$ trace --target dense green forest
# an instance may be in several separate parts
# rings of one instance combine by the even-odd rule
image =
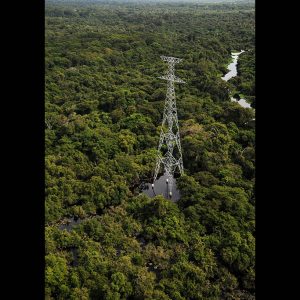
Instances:
[[[45,166],[46,178],[45,227],[46,241],[45,299],[97,299],[114,300],[123,299],[142,300],[255,299],[255,201],[254,188],[255,166],[255,130],[250,122],[254,117],[254,110],[230,101],[230,90],[241,94],[255,104],[254,63],[254,4],[202,4],[72,3],[46,2],[45,31]],[[176,204],[160,196],[152,198],[140,193],[138,187],[141,182],[150,180],[153,175],[166,89],[166,82],[157,78],[165,72],[166,66],[159,55],[180,57],[184,60],[176,66],[176,74],[187,83],[176,86],[177,104],[185,174],[176,180],[182,197]],[[226,82],[220,78],[226,73],[231,51],[247,50],[239,57],[238,76]],[[81,221],[70,230],[62,229],[61,224],[72,217]]]

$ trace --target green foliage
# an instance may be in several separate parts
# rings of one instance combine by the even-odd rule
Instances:
[[[254,277],[255,225],[254,219],[255,131],[249,124],[255,113],[230,101],[228,88],[254,102],[254,8],[252,4],[190,4],[84,3],[80,1],[72,3],[50,1],[46,3],[45,92],[45,156],[46,196],[45,211],[46,227],[45,232],[46,242],[45,299],[167,300],[210,299],[253,299],[255,294]],[[175,204],[161,196],[150,198],[138,191],[140,183],[149,180],[153,174],[165,95],[165,83],[156,78],[165,72],[165,66],[159,58],[161,54],[181,57],[185,60],[176,67],[176,74],[188,83],[176,86],[177,104],[185,174],[176,180],[182,197]],[[247,49],[240,57],[237,77],[225,83],[221,78],[230,59],[231,50]]]

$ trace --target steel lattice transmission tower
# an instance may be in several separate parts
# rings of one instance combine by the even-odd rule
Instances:
[[[167,182],[169,185],[170,196],[172,196],[173,178],[174,173],[177,167],[182,175],[183,173],[183,165],[179,131],[174,85],[175,82],[180,83],[185,83],[184,81],[174,75],[174,68],[175,64],[181,62],[182,59],[171,57],[161,56],[162,60],[168,63],[168,70],[166,75],[158,77],[161,79],[167,80],[167,90],[163,116],[163,118],[159,142],[155,172],[152,187],[154,187],[154,183],[163,164],[167,178]]]

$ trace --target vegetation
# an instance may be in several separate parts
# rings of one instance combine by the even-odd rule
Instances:
[[[251,49],[242,53],[239,57],[237,66],[238,76],[231,79],[231,83],[234,85],[236,92],[241,98],[244,97],[250,102],[252,107],[255,108],[255,54],[254,49]]]
[[[246,95],[255,95],[252,89],[253,77],[247,77],[254,63],[254,4],[201,4],[76,3],[52,2],[46,3],[46,89],[45,93],[46,197],[45,211],[46,227],[46,284],[45,299],[104,299],[108,300],[127,299],[169,300],[202,299],[254,299],[255,229],[254,215],[255,131],[249,124],[255,113],[230,100],[228,88],[235,84],[221,80],[232,49],[249,49],[241,58],[239,67],[241,81],[236,80],[236,87]],[[185,60],[177,66],[176,74],[187,84],[176,85],[177,101],[185,174],[177,180],[182,199],[174,203],[159,196],[151,198],[139,193],[138,187],[141,182],[150,179],[154,170],[166,85],[156,77],[164,73],[166,65],[160,60],[159,55],[177,56]],[[82,220],[70,230],[62,229],[59,224],[72,217]]]

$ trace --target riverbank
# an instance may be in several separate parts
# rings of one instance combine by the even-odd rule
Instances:
[[[227,81],[236,76],[237,76],[237,66],[239,55],[246,51],[244,50],[239,51],[241,52],[233,52],[231,53],[232,61],[228,66],[227,68],[229,71],[222,77],[220,78],[223,79],[225,81]],[[231,101],[239,103],[242,107],[246,108],[250,108],[253,109],[249,103],[244,99],[243,98],[239,99],[232,97],[231,96]]]

